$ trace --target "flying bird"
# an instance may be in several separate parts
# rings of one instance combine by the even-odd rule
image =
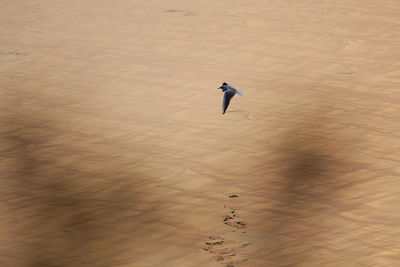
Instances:
[[[242,92],[236,89],[232,86],[225,82],[217,89],[221,89],[224,93],[224,95],[222,107],[222,114],[225,114],[225,112],[228,107],[231,100],[235,94],[242,96],[243,94]]]

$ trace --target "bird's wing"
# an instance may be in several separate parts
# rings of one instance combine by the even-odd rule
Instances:
[[[237,89],[233,87],[233,86],[229,84],[225,85],[229,88],[227,89],[231,89],[235,90]]]
[[[224,114],[229,105],[230,101],[235,94],[235,92],[230,90],[227,90],[224,94],[222,109],[223,113]]]
[[[228,84],[227,86],[229,91],[229,89],[230,89],[234,91],[237,91],[235,92],[241,96],[243,95],[243,92],[233,87],[232,85]]]

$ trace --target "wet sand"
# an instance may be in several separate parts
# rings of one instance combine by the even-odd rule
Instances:
[[[39,2],[25,1],[4,1],[0,13],[0,158],[0,266],[7,266],[277,266],[396,266],[400,264],[400,180],[400,81],[400,23],[398,2],[393,0],[375,1],[211,1],[56,1],[44,0]],[[233,99],[226,114],[221,114],[222,93],[216,88],[225,80],[245,93]]]

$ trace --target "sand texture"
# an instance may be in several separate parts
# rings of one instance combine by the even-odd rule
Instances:
[[[364,1],[223,0],[219,1],[62,0],[3,0],[0,14],[0,266],[11,267],[71,266],[188,267],[341,266],[400,266],[400,6],[398,0]],[[226,114],[221,114],[222,92],[216,88],[225,81],[243,91],[244,95],[233,98]]]

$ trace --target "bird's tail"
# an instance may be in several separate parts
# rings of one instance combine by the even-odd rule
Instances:
[[[241,96],[243,96],[243,92],[239,90],[236,90],[236,93]]]

